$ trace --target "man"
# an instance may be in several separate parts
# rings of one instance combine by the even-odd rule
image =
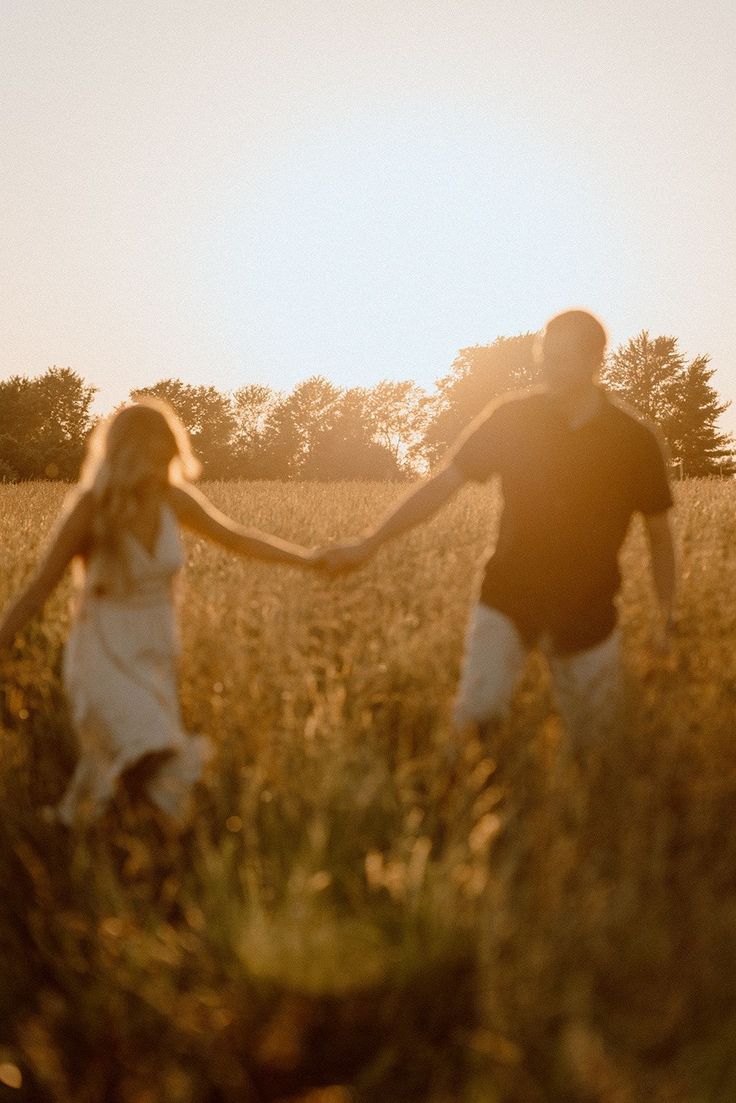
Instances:
[[[620,585],[618,555],[634,512],[643,515],[662,620],[660,647],[665,650],[673,625],[675,562],[669,515],[672,499],[662,447],[653,431],[597,383],[608,339],[601,323],[586,311],[567,311],[550,320],[538,347],[544,384],[529,391],[514,393],[491,405],[466,429],[438,472],[415,489],[363,537],[334,546],[324,553],[323,564],[332,571],[351,570],[366,560],[386,540],[429,518],[467,481],[500,477],[504,503],[496,549],[485,568],[479,600],[471,615],[455,712],[456,724],[484,726],[506,714],[529,648],[540,647],[548,658],[560,709],[570,731],[580,737],[615,721],[619,686],[619,638],[614,601]]]

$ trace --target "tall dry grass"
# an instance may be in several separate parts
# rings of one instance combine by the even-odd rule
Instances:
[[[189,728],[209,734],[217,753],[185,836],[175,841],[150,809],[124,797],[81,839],[45,825],[37,809],[60,796],[75,756],[58,682],[68,592],[60,591],[2,669],[0,903],[0,1098],[57,1103],[205,1103],[295,1099],[319,1103],[534,1103],[540,1101],[695,1103],[736,1099],[736,747],[736,557],[736,486],[695,481],[676,488],[683,575],[677,652],[671,665],[652,658],[647,646],[655,614],[641,532],[635,528],[625,548],[622,612],[629,694],[629,715],[606,745],[573,756],[553,709],[544,667],[532,658],[510,721],[485,744],[464,738],[454,774],[448,766],[449,712],[478,561],[495,528],[498,502],[482,488],[464,491],[434,522],[387,547],[363,571],[339,580],[238,560],[193,539],[182,597],[182,703]],[[357,530],[396,496],[391,485],[232,485],[208,487],[216,503],[246,522],[310,544]],[[62,497],[57,485],[0,487],[0,537],[5,554],[0,600],[22,582]]]

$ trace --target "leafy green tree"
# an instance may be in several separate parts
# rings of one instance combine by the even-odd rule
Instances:
[[[32,464],[31,459],[23,441],[19,440],[17,435],[3,433],[0,437],[0,482],[16,482],[26,478],[35,477],[31,474]],[[0,390],[0,410],[2,409],[3,399],[2,393]]]
[[[647,419],[658,424],[669,441],[671,437],[670,427],[677,406],[679,382],[685,369],[685,357],[678,348],[677,338],[662,336],[652,338],[647,330],[642,331],[618,347],[608,357],[601,377],[608,389],[620,395]]]
[[[733,469],[733,450],[731,436],[719,431],[716,421],[730,404],[721,402],[711,382],[713,374],[708,356],[699,356],[689,362],[679,348],[677,338],[669,336],[650,337],[649,331],[644,330],[613,351],[608,358],[603,375],[603,381],[609,389],[620,395],[648,419],[659,426],[666,440],[673,460],[681,463],[684,476],[695,476],[730,473]]]
[[[76,477],[84,451],[86,439],[94,421],[90,411],[96,389],[85,384],[81,377],[71,369],[53,366],[41,375],[31,378],[15,376],[0,383],[0,462],[6,477],[15,477],[20,479],[51,478],[72,479]]]
[[[422,441],[422,453],[430,464],[436,462],[464,428],[489,402],[510,390],[527,387],[538,380],[540,371],[534,357],[534,347],[537,337],[535,333],[527,333],[512,337],[499,337],[490,344],[461,349],[446,376],[438,380],[434,415],[427,428]]]
[[[212,386],[191,385],[175,379],[166,379],[158,382],[152,386],[131,391],[131,398],[135,400],[147,396],[156,397],[169,403],[184,425],[191,437],[193,447],[203,466],[203,475],[209,479],[226,479],[235,475],[234,445],[237,427],[237,420],[231,399]]]
[[[717,420],[729,407],[731,403],[721,401],[711,382],[714,370],[709,368],[710,358],[706,356],[698,356],[686,366],[678,382],[675,411],[670,423],[671,446],[674,454],[681,463],[683,475],[687,477],[696,477],[716,474],[731,475],[736,469],[734,445],[732,435],[718,431]]]
[[[269,419],[283,397],[268,385],[253,383],[244,386],[235,391],[232,397],[236,426],[234,441],[234,464],[237,477],[249,479],[269,478],[269,468],[270,462],[265,437]]]
[[[266,419],[262,436],[266,468],[266,478],[295,478],[302,474],[304,466],[322,434],[328,431],[334,423],[342,391],[322,376],[313,376],[299,384],[286,396],[272,408]]]
[[[404,472],[391,449],[376,439],[377,427],[371,404],[372,391],[361,388],[353,388],[342,392],[331,411],[330,418],[314,441],[308,456],[301,467],[301,477],[328,481],[400,479]]]
[[[236,436],[247,447],[262,433],[269,415],[282,396],[268,385],[255,383],[245,385],[234,392],[232,397],[233,407],[237,425]]]
[[[422,443],[433,413],[432,401],[423,388],[409,380],[401,381],[384,380],[365,391],[364,419],[370,426],[373,441],[384,448],[393,459],[397,471],[403,470],[408,474],[415,474],[418,468],[423,467]]]

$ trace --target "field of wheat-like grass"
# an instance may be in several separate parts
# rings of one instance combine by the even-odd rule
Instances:
[[[404,1103],[734,1103],[736,1081],[736,483],[694,480],[677,486],[677,526],[682,578],[676,654],[664,663],[648,651],[655,611],[642,532],[635,524],[624,551],[621,606],[629,707],[614,738],[581,756],[570,755],[541,662],[532,657],[509,722],[485,746],[468,735],[459,742],[457,767],[448,766],[449,720],[465,621],[483,551],[493,538],[499,502],[489,490],[469,487],[428,525],[387,546],[361,571],[341,579],[245,561],[187,536],[188,563],[179,598],[183,643],[181,690],[187,728],[208,735],[215,753],[185,835],[174,840],[149,808],[124,795],[82,838],[45,823],[38,809],[59,798],[74,762],[74,745],[59,684],[61,650],[68,623],[66,582],[0,665],[0,878],[0,1097],[39,1103]],[[244,522],[311,545],[358,530],[401,492],[391,484],[211,484],[205,488],[217,504]],[[27,577],[64,492],[57,484],[0,486],[1,602]]]

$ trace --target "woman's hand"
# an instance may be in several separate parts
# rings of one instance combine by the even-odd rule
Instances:
[[[355,538],[343,541],[318,550],[316,565],[332,574],[347,573],[360,567],[373,555],[374,548],[371,541],[367,538],[359,539]]]

